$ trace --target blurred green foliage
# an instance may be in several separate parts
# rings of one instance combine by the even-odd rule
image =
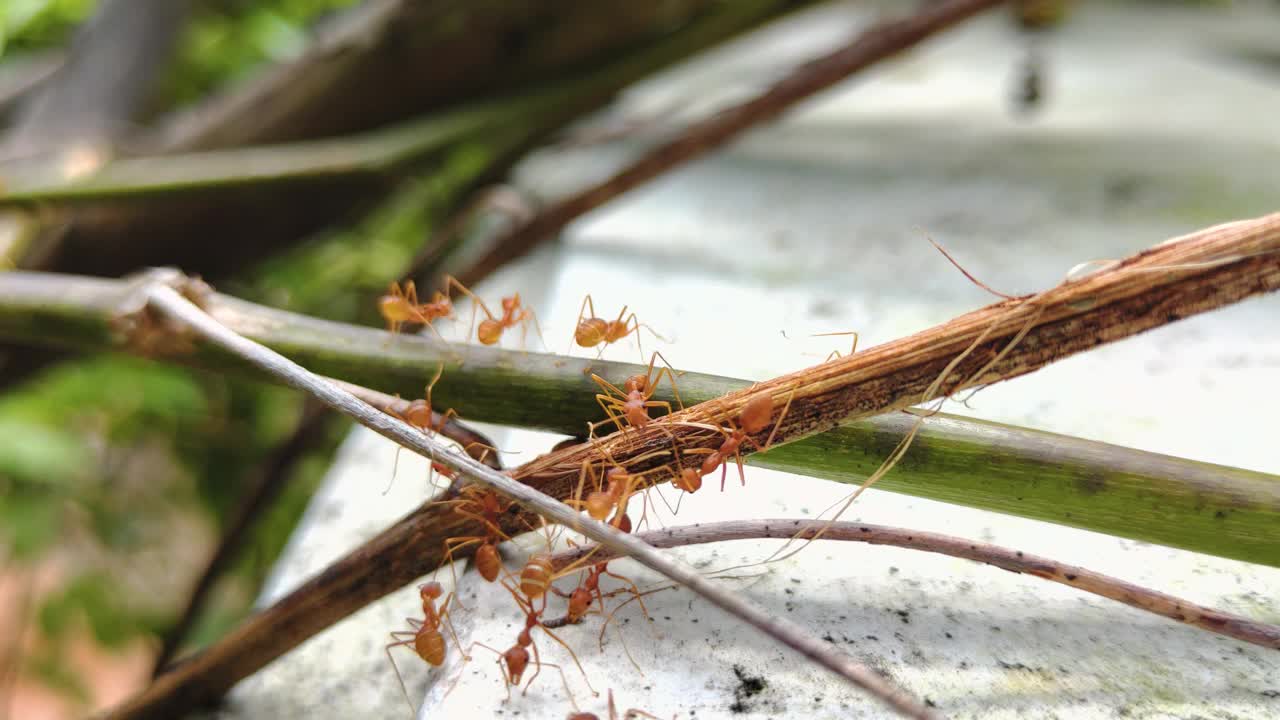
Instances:
[[[96,0],[4,0],[0,5],[0,56],[7,52],[41,49],[62,44],[77,25],[87,17],[96,5]]]
[[[358,0],[203,0],[194,4],[195,11],[180,42],[179,53],[160,89],[161,106],[181,105],[199,98],[220,87],[250,74],[263,63],[290,59],[300,53],[311,38],[312,28],[328,14],[355,4]]]

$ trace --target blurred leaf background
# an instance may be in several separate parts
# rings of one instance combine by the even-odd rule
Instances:
[[[11,640],[2,643],[4,676],[42,683],[85,711],[94,700],[69,646],[88,641],[112,652],[142,641],[153,655],[160,633],[172,624],[258,463],[298,427],[302,399],[287,390],[125,357],[95,357],[63,363],[0,397],[0,536],[3,540],[3,573],[17,589],[7,594],[6,615],[24,614],[26,649],[20,648],[18,627],[7,627]],[[352,227],[335,229],[225,283],[227,290],[253,300],[333,319],[373,321],[369,300],[400,274],[422,242],[433,218],[484,163],[484,147],[461,147],[441,169],[406,181],[386,202]],[[327,13],[354,4],[353,0],[211,0],[197,3],[163,87],[156,112],[182,105],[245,77],[263,63],[295,56]],[[300,516],[347,424],[328,418],[323,438],[292,466],[283,495],[255,528],[246,550],[221,582],[189,639],[197,647],[225,632],[248,612],[253,597]],[[92,0],[5,0],[0,7],[0,64],[15,56],[64,47],[97,4]],[[0,698],[0,716],[7,714],[8,698]]]

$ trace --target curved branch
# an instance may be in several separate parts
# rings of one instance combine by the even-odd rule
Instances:
[[[980,562],[1015,573],[1031,575],[1097,595],[1210,632],[1271,649],[1280,649],[1280,627],[1211,608],[1081,567],[987,543],[931,532],[851,522],[830,523],[805,519],[763,519],[710,523],[669,528],[636,534],[638,539],[656,548],[668,548],[745,539],[807,539],[822,531],[822,540],[853,541],[919,550]],[[604,562],[618,557],[612,551],[591,544],[552,556],[552,561],[561,568],[590,554],[593,562]]]

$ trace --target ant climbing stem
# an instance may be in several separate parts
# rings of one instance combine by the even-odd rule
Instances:
[[[599,347],[596,359],[601,357],[606,347],[625,338],[634,333],[642,361],[644,355],[639,332],[641,328],[648,330],[656,338],[664,342],[670,342],[646,324],[640,323],[635,312],[627,314],[627,306],[623,306],[615,320],[606,320],[596,316],[592,295],[586,294],[575,325],[574,337],[566,353],[571,353],[573,343],[587,349]],[[590,315],[586,315],[589,307]]]
[[[411,629],[390,632],[393,641],[384,648],[395,673],[405,699],[414,713],[418,712],[409,697],[402,676],[391,652],[392,648],[403,646],[410,647],[425,662],[434,667],[442,666],[446,653],[446,644],[440,629],[442,623],[446,626],[456,646],[461,650],[461,644],[451,622],[449,605],[455,594],[451,592],[437,608],[436,602],[443,594],[443,587],[438,582],[428,582],[418,587],[424,616],[420,621],[412,618],[406,619]],[[470,653],[463,652],[464,658]]]
[[[434,326],[436,320],[453,317],[453,305],[448,293],[438,291],[434,293],[432,300],[426,303],[419,303],[415,283],[409,279],[402,289],[399,283],[392,282],[387,293],[380,297],[378,301],[379,312],[387,323],[389,332],[398,333],[404,324],[421,324],[432,331],[443,344],[450,345]],[[457,282],[449,276],[448,281]],[[450,289],[447,283],[445,290]]]
[[[544,348],[546,344],[535,313],[528,306],[523,306],[519,293],[501,299],[503,313],[500,318],[496,318],[485,308],[488,317],[480,322],[477,331],[477,338],[483,345],[494,345],[500,341],[505,330],[521,326],[521,348],[527,345],[527,329],[530,322],[534,325],[535,330]]]
[[[758,395],[745,405],[739,415],[737,427],[732,420],[728,421],[728,429],[720,428],[726,437],[719,448],[705,457],[699,470],[703,476],[710,474],[718,467],[723,465],[721,489],[723,491],[727,475],[727,462],[731,455],[736,461],[742,485],[745,486],[745,474],[740,446],[745,442],[749,442],[756,447],[758,452],[767,452],[771,446],[784,418],[789,410],[794,396],[794,392],[789,395],[781,413],[765,443],[761,445],[749,436],[765,430],[772,414],[773,398],[766,394]]]
[[[604,423],[613,423],[620,431],[628,427],[643,428],[651,422],[648,408],[663,408],[669,416],[673,411],[671,403],[652,399],[664,375],[668,380],[677,404],[681,410],[685,409],[675,380],[676,372],[660,351],[652,353],[645,375],[634,375],[626,379],[622,390],[593,372],[590,378],[605,391],[595,396],[597,402],[608,418]],[[655,368],[659,357],[666,367]],[[592,430],[598,425],[593,423]]]
[[[432,395],[433,388],[443,375],[444,363],[439,363],[436,373],[426,386],[423,398],[410,401],[406,407],[400,411],[383,407],[383,411],[396,417],[425,434],[438,434],[450,419],[455,419],[459,417],[456,411],[451,408],[442,413],[433,412]],[[397,446],[393,466],[392,478],[382,495],[386,495],[395,479],[401,447]],[[433,461],[431,469],[440,471],[448,477],[454,475],[441,465]],[[473,441],[468,447],[479,444]]]

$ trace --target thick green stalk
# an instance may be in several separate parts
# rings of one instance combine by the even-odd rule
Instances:
[[[910,451],[876,486],[884,489],[1253,562],[1280,566],[1280,477],[1193,461],[1027,429],[940,414],[924,421]],[[233,329],[284,354],[316,372],[407,397],[418,396],[441,363],[445,370],[432,398],[439,407],[452,407],[467,419],[579,434],[603,414],[593,398],[598,389],[585,372],[595,372],[615,382],[644,369],[634,365],[459,345],[446,348],[426,337],[390,335],[378,330],[328,322],[255,305],[217,294],[209,298],[208,311]],[[135,283],[34,273],[0,273],[0,337],[19,342],[93,350],[128,349],[113,317],[136,306]],[[747,458],[752,464],[853,484],[859,483],[876,470],[917,419],[900,413],[857,422]],[[742,380],[690,373],[679,376],[680,395],[689,405],[749,384]],[[198,343],[191,354],[181,354],[175,345],[170,359],[206,369],[259,375],[235,356]]]

